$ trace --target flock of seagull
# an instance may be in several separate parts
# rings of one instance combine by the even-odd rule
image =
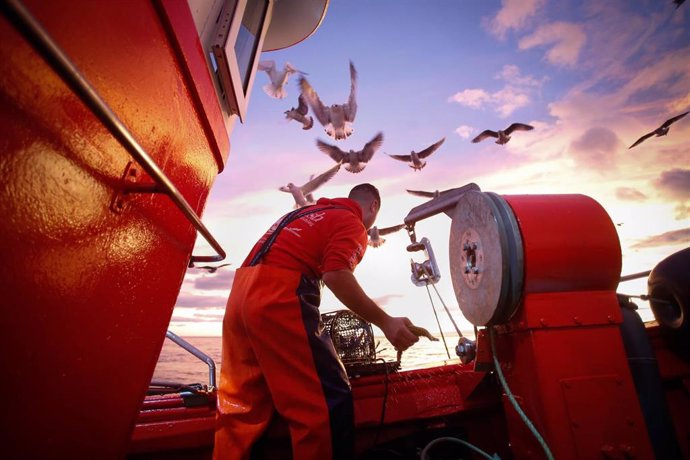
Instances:
[[[297,106],[284,112],[286,119],[299,122],[303,130],[310,130],[314,125],[314,117],[322,125],[326,134],[337,141],[345,140],[353,133],[353,125],[357,112],[357,72],[353,62],[349,62],[350,82],[350,93],[346,102],[328,105],[324,104],[318,94],[305,77],[308,74],[296,68],[289,63],[285,63],[282,70],[276,67],[275,61],[268,60],[259,62],[258,69],[267,73],[270,82],[263,86],[264,92],[272,98],[283,99],[287,96],[286,86],[291,75],[299,74],[298,84],[300,91]],[[316,203],[312,193],[335,176],[342,166],[350,173],[358,173],[363,170],[383,144],[383,132],[379,132],[359,150],[351,149],[346,151],[335,145],[316,139],[316,147],[328,156],[337,164],[319,175],[312,175],[308,181],[302,185],[297,185],[291,182],[279,188],[280,191],[291,193],[295,201],[295,208]],[[445,140],[445,136],[436,142],[421,150],[399,155],[386,154],[391,158],[405,163],[415,171],[421,171],[427,164],[427,158],[441,147]],[[512,133],[519,131],[531,131],[535,127],[524,123],[512,123],[506,129],[494,131],[486,129],[471,140],[474,144],[493,137],[496,144],[503,145],[510,141]],[[369,233],[369,244],[374,247],[379,247],[385,240],[382,236],[404,228],[404,224],[383,228],[372,227]],[[644,135],[628,148],[633,148],[652,136],[667,136],[671,124],[686,116],[688,111],[667,120],[657,129]],[[431,192],[416,190],[406,190],[412,195],[433,198],[440,196],[443,192],[437,191]]]

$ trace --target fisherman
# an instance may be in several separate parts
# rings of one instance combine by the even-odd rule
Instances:
[[[330,339],[322,330],[319,310],[321,281],[325,284],[345,306],[366,320],[378,326],[396,349],[405,350],[419,340],[412,330],[418,330],[407,317],[392,317],[382,310],[363,290],[353,274],[367,247],[367,230],[374,224],[381,202],[379,191],[372,184],[361,184],[353,187],[347,198],[319,199],[315,205],[300,208],[284,216],[269,229],[255,245],[235,275],[223,323],[222,365],[218,391],[214,460],[248,459],[252,446],[267,427],[275,410],[288,422],[294,459],[349,459],[354,457],[354,410],[349,380]]]

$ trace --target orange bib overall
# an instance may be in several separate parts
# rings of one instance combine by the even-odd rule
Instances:
[[[323,331],[319,309],[320,287],[318,282],[296,271],[260,264],[260,259],[269,249],[279,231],[279,227],[250,264],[236,271],[223,324],[222,362],[218,394],[214,459],[248,459],[252,446],[269,424],[275,410],[287,421],[291,437],[293,459],[351,459],[354,455],[354,420],[352,396],[347,376],[330,339]],[[280,225],[288,224],[287,217]]]

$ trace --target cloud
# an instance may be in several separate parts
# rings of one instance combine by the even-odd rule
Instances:
[[[223,296],[213,295],[209,296],[205,295],[200,295],[181,292],[176,301],[176,308],[181,307],[189,307],[204,308],[213,307],[217,308],[224,307],[227,302],[227,296]]]
[[[382,307],[388,304],[390,300],[394,299],[395,298],[402,298],[405,296],[398,294],[391,294],[382,296],[373,299],[378,305]]]
[[[644,201],[648,198],[646,195],[634,188],[628,187],[618,187],[616,190],[616,197],[623,201],[635,201],[639,202]]]
[[[549,78],[538,79],[530,75],[522,75],[518,66],[514,65],[504,65],[502,69],[494,78],[505,81],[503,88],[492,93],[480,88],[466,89],[456,93],[449,98],[449,102],[455,102],[467,107],[478,109],[490,106],[503,118],[507,117],[517,109],[528,105],[531,100],[530,96],[546,82]]]
[[[653,181],[653,184],[661,196],[670,199],[679,201],[675,208],[677,220],[682,220],[690,217],[690,207],[686,204],[690,199],[690,170],[686,169],[674,168],[674,169],[663,171],[659,177]]]
[[[591,127],[583,135],[571,142],[570,146],[570,150],[576,162],[582,166],[594,169],[611,169],[615,167],[615,154],[617,150],[622,143],[615,133],[608,128],[598,127]]]
[[[195,279],[193,285],[195,289],[210,290],[229,290],[232,284],[234,278],[235,272],[234,270],[228,270],[224,271],[219,271],[213,274],[205,274],[200,277]]]
[[[474,128],[467,125],[462,125],[455,129],[456,133],[461,137],[465,139],[468,139],[473,131],[475,130]]]
[[[668,198],[682,200],[680,201],[690,200],[690,169],[685,169],[675,168],[670,170],[662,172],[659,178],[654,181],[654,185],[658,188],[660,193]]]
[[[215,323],[222,322],[225,311],[224,305],[222,308],[212,309],[204,309],[200,310],[194,307],[176,307],[170,322],[185,323]]]
[[[451,96],[450,100],[457,102],[462,105],[473,108],[480,108],[487,102],[491,101],[491,96],[487,92],[482,89],[466,89],[462,91],[455,94]]]
[[[648,237],[631,246],[631,248],[646,248],[664,246],[669,246],[690,243],[690,226],[689,228],[679,229]]]
[[[530,100],[529,96],[525,93],[511,86],[507,86],[494,94],[493,97],[496,102],[496,107],[495,109],[501,117],[505,118],[511,114],[517,109],[525,106],[529,104]]]
[[[564,67],[572,67],[576,65],[579,57],[580,52],[586,41],[586,35],[581,26],[576,24],[563,22],[554,22],[541,26],[533,33],[519,40],[518,46],[520,50],[526,50],[538,46],[551,45],[545,56],[547,61],[557,66]]]
[[[493,18],[485,21],[484,26],[491,34],[503,40],[509,30],[518,30],[523,28],[527,25],[529,21],[544,4],[546,0],[502,0],[502,7]]]

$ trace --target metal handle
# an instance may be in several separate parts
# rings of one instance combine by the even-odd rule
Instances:
[[[465,193],[469,191],[480,191],[479,187],[474,183],[469,183],[463,186],[445,191],[439,196],[412,209],[404,219],[404,223],[409,227],[413,227],[416,222],[433,216],[442,212],[449,213],[454,209],[457,204],[459,198]]]
[[[217,256],[192,256],[190,262],[215,262],[225,260],[226,254],[220,245],[200,220],[198,216],[171,181],[137,141],[130,132],[78,69],[47,32],[19,0],[6,0],[1,3],[6,16],[17,29],[31,44],[68,86],[94,114],[120,143],[137,161],[171,199],[217,253]]]
[[[166,333],[166,337],[194,356],[203,361],[209,366],[209,389],[213,389],[216,388],[215,363],[213,359],[171,331],[169,329]]]

